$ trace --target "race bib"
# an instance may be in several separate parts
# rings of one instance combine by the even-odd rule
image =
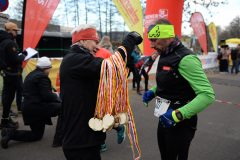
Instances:
[[[171,102],[171,101],[168,100],[160,97],[158,96],[157,95],[156,101],[154,113],[155,116],[158,117],[163,114],[166,113]]]

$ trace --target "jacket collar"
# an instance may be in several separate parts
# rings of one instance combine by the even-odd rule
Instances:
[[[71,53],[84,53],[94,57],[93,55],[88,49],[81,45],[73,45],[72,47],[71,45],[70,52]]]
[[[170,43],[166,50],[161,53],[161,56],[164,57],[168,55],[169,54],[173,53],[173,51],[177,48],[182,45],[182,43],[179,38],[178,35],[176,35],[174,40]]]
[[[9,33],[5,31],[0,31],[0,41],[2,41],[6,39],[9,39],[14,40],[14,37],[12,33]]]
[[[37,71],[41,71],[44,72],[43,69],[42,69],[38,67],[36,69]]]

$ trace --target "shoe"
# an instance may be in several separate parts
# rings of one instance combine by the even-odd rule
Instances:
[[[7,133],[7,129],[3,128],[1,132],[1,136],[4,137],[6,134]]]
[[[136,90],[137,88],[136,87],[132,87],[132,90]]]
[[[122,127],[122,131],[118,131],[117,133],[118,139],[118,144],[120,144],[125,140],[126,126],[124,125],[122,126],[120,127]]]
[[[103,152],[107,150],[106,145],[107,144],[102,144],[100,150],[100,152]]]
[[[139,95],[143,95],[142,94],[140,90],[137,90],[137,92]]]
[[[62,142],[58,140],[54,141],[56,140],[53,140],[53,144],[52,147],[61,147],[62,146]]]
[[[18,109],[18,114],[22,114],[22,110],[20,109]]]
[[[9,122],[15,125],[19,126],[19,125],[18,121],[13,121],[9,116]]]
[[[147,87],[145,90],[145,92],[149,90]]]
[[[7,136],[5,135],[9,134],[11,138],[12,134],[13,135],[16,130],[17,129],[9,129],[3,128],[1,134],[2,137]]]
[[[62,145],[62,143],[54,143],[53,142],[52,147],[61,147]]]
[[[4,128],[9,129],[15,129],[19,128],[19,126],[13,123],[8,119],[1,119],[0,129]]]
[[[11,129],[9,129],[3,128],[1,133],[2,139],[1,140],[1,144],[2,148],[6,148],[4,149],[8,148],[8,144],[11,139],[12,139],[12,135],[14,134],[15,130]]]
[[[17,117],[18,115],[18,113],[14,113],[11,109],[10,111],[9,114],[10,117]]]

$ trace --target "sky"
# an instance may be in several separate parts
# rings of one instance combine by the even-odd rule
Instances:
[[[228,0],[228,4],[224,5],[221,5],[221,4],[217,7],[211,7],[211,11],[214,13],[212,17],[209,15],[207,9],[201,6],[193,6],[192,9],[194,11],[202,13],[203,16],[205,20],[206,25],[208,25],[212,22],[215,23],[216,26],[221,26],[223,29],[230,24],[230,23],[236,16],[240,16],[240,0]],[[190,34],[191,31],[192,33],[192,28],[188,26],[191,24],[183,23],[182,26],[182,33],[186,34]],[[185,30],[184,26],[187,26]]]
[[[213,13],[214,13],[212,17],[209,14],[207,9],[201,6],[197,5],[191,5],[191,10],[194,11],[202,13],[203,16],[205,20],[206,25],[211,24],[209,23],[214,22],[216,26],[221,26],[223,29],[230,24],[230,23],[236,16],[240,16],[240,0],[228,0],[228,4],[224,5],[221,4],[217,7],[212,7],[210,8]],[[186,35],[191,34],[192,30],[189,23],[184,22],[182,25],[182,33]],[[9,6],[13,6],[15,0],[9,0]],[[2,13],[7,13],[11,12],[9,9]],[[120,19],[123,23],[123,19],[121,18]],[[128,30],[127,25],[126,26],[126,30]],[[213,0],[216,1],[222,1],[220,0]],[[59,12],[57,10],[55,14]],[[184,17],[183,18],[183,20],[186,20]],[[207,0],[205,1],[209,1],[211,0]],[[70,26],[73,27],[75,26]],[[140,0],[142,1],[144,0]]]

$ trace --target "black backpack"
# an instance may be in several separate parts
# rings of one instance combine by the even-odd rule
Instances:
[[[236,60],[237,58],[237,54],[238,50],[232,50],[231,53],[231,58],[232,60]]]

